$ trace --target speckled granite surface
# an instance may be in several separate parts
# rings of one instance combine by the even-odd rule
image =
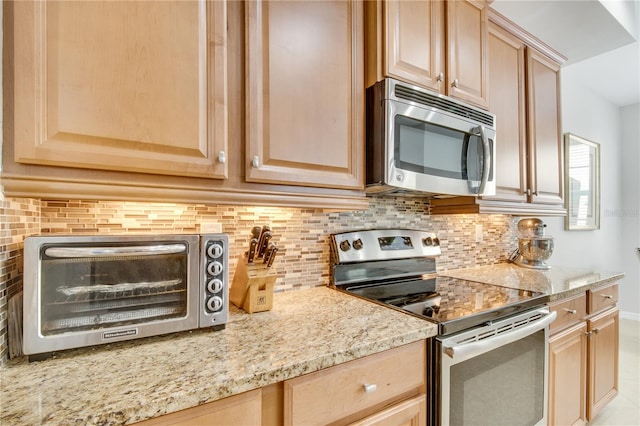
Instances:
[[[24,359],[10,362],[0,370],[1,389],[0,410],[0,425],[32,425],[89,424],[112,425],[127,424],[194,406],[308,373],[435,335],[436,326],[428,322],[324,287],[279,293],[274,296],[274,305],[271,311],[249,315],[233,308],[225,331],[200,330],[64,352],[52,359],[29,364]]]
[[[560,299],[583,292],[591,288],[614,282],[624,277],[624,273],[601,271],[585,268],[572,268],[552,265],[551,269],[545,271],[527,268],[508,263],[502,263],[493,265],[441,272],[441,275],[518,289],[542,292],[549,295],[551,301]]]

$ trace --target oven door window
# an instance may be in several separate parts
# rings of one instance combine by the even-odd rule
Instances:
[[[545,341],[545,331],[541,330],[529,336],[465,361],[450,366],[449,420],[451,425],[535,425],[545,418],[545,364],[546,360]]]
[[[172,243],[154,245],[156,249],[160,247],[159,254],[145,253],[146,246],[128,247],[129,251],[118,255],[118,246],[96,248],[77,246],[64,248],[50,247],[43,249],[41,256],[41,279],[47,284],[41,288],[41,333],[46,336],[75,331],[91,330],[187,316],[187,289],[188,255],[187,245]],[[100,252],[110,252],[104,255],[96,255],[96,249]],[[87,257],[81,256],[86,251]]]
[[[394,155],[396,168],[422,174],[466,181],[481,181],[482,177],[484,157],[482,141],[480,136],[421,121],[401,115],[395,115],[395,139]],[[489,139],[490,151],[493,152],[493,141]],[[489,180],[492,180],[492,168],[490,168]]]

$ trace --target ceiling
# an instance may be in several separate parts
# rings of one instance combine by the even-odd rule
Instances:
[[[564,67],[571,67],[571,75],[580,79],[580,83],[590,88],[615,105],[622,107],[640,102],[640,11],[640,0],[567,0],[561,1],[539,0],[493,0],[491,7],[526,30],[568,58]]]

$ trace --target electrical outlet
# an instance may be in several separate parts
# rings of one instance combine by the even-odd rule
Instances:
[[[475,227],[475,239],[476,243],[480,243],[483,242],[483,226],[480,224],[476,224]]]

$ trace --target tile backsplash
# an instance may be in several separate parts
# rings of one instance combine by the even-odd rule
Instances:
[[[230,259],[237,259],[246,249],[251,228],[256,225],[269,224],[274,230],[274,240],[281,249],[276,265],[280,274],[276,283],[276,292],[328,284],[330,271],[329,237],[331,233],[371,228],[405,228],[435,231],[440,239],[443,253],[438,260],[438,271],[503,262],[515,247],[516,229],[515,220],[509,215],[452,215],[430,216],[428,202],[414,198],[373,197],[369,209],[363,211],[333,212],[310,209],[243,206],[211,206],[191,204],[144,203],[115,201],[10,199],[0,200],[0,213],[2,220],[0,235],[2,250],[0,257],[0,363],[7,357],[7,300],[22,289],[22,252],[24,236],[36,234],[78,234],[171,233],[199,233],[204,225],[220,224],[223,232],[229,235],[230,247]],[[482,242],[476,242],[477,224],[482,227]]]

